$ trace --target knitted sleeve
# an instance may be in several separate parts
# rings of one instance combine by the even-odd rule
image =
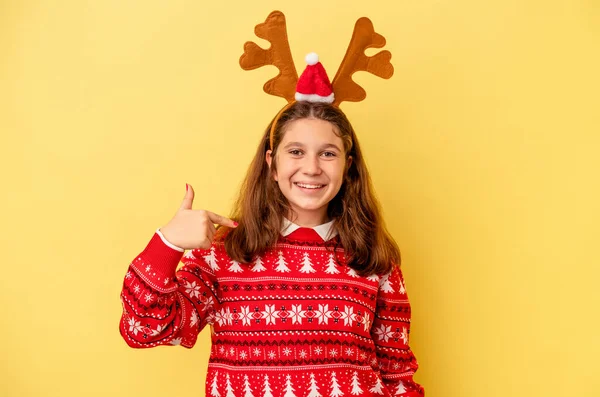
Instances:
[[[377,356],[379,363],[382,380],[392,395],[409,397],[424,396],[424,390],[421,386],[413,381],[413,375],[418,367],[417,361],[409,346],[409,340],[411,309],[406,291],[402,274],[399,266],[395,266],[391,272],[380,279],[376,311],[372,329],[372,338],[375,343]]]
[[[190,349],[195,344],[198,333],[208,324],[212,324],[215,302],[217,302],[217,284],[213,271],[204,261],[202,255],[212,251],[196,250],[190,251],[183,257],[183,251],[163,240],[161,233],[156,233],[146,247],[131,263],[125,277],[121,294],[123,311],[120,322],[120,333],[128,345],[135,348],[146,348],[162,345],[181,345]],[[184,265],[176,272],[180,260]]]

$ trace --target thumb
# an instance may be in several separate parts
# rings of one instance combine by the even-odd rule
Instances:
[[[194,198],[194,191],[191,185],[187,184],[186,185],[186,193],[182,203],[180,209],[192,209],[192,206]]]

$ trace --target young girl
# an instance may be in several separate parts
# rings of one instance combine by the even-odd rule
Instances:
[[[156,232],[147,246],[132,262],[125,278],[121,297],[124,309],[120,325],[121,335],[130,347],[146,348],[162,345],[194,346],[199,332],[209,324],[211,330],[211,349],[207,375],[206,397],[312,397],[423,396],[423,388],[412,380],[418,364],[408,345],[411,311],[401,271],[398,247],[385,228],[355,132],[343,112],[331,104],[333,93],[325,96],[315,93],[289,104],[271,122],[258,147],[230,219],[208,211],[192,209],[194,190],[188,185],[183,203],[173,218]],[[181,259],[183,266],[175,271]]]

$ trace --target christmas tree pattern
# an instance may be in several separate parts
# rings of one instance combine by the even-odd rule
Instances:
[[[310,376],[309,394],[305,397],[322,397],[322,396],[318,390],[319,389],[316,383],[315,376],[314,378],[314,373],[311,373]]]
[[[269,379],[268,375],[265,375],[264,378],[264,382],[263,391],[264,393],[262,397],[273,397],[269,381]]]
[[[300,269],[299,271],[303,273],[314,273],[315,271],[308,255],[309,254],[305,252],[303,255],[303,259],[302,261],[303,265]]]
[[[343,395],[344,394],[340,387],[336,378],[336,373],[334,370],[331,374],[331,388],[330,397],[338,397]]]
[[[405,294],[406,292],[405,287],[402,280],[400,279],[398,280],[399,284],[399,291],[401,294]]]
[[[383,385],[380,377],[377,377],[377,380],[374,386],[370,389],[369,390],[370,392],[379,394],[383,395]]]
[[[254,397],[249,382],[248,376],[246,375],[244,375],[244,393],[245,391],[244,397]]]
[[[347,273],[349,276],[353,277],[358,278],[359,276],[353,268],[349,268],[348,272]]]
[[[213,271],[217,271],[221,268],[218,266],[218,262],[215,253],[215,247],[211,247],[210,252],[210,254],[205,256],[204,257],[205,262],[210,266]]]
[[[190,250],[185,253],[184,258],[188,259],[192,259],[193,260],[197,258],[194,255],[193,250]]]
[[[369,276],[368,275],[367,280],[373,281],[377,281],[379,280],[379,276],[377,274],[373,274]]]
[[[211,390],[210,392],[211,396],[216,397],[220,397],[220,394],[218,390],[217,381],[218,376],[218,372],[219,371],[215,372],[215,375],[211,384]]]
[[[389,273],[383,277],[380,281],[379,286],[380,286],[380,290],[385,293],[393,293],[394,291],[389,279],[390,273]]]
[[[352,390],[351,389],[351,394],[356,395],[362,394],[363,392],[362,388],[360,387],[360,383],[358,377],[358,372],[354,371],[351,382]]]
[[[337,269],[337,267],[334,259],[334,255],[331,253],[330,252],[329,257],[327,264],[327,269],[326,267],[325,273],[332,274],[337,274],[341,272]]]
[[[230,264],[232,265],[227,269],[232,272],[237,273],[243,272],[243,269],[240,267],[239,262],[235,261],[236,260],[231,260]]]
[[[402,381],[403,380],[399,380],[396,389],[395,394],[398,395],[407,392],[407,391]]]
[[[286,378],[285,393],[283,397],[296,397],[294,393],[294,390],[291,383],[291,376],[287,374]]]
[[[257,256],[254,262],[254,264],[252,268],[251,269],[252,272],[260,272],[266,270],[266,269],[263,265],[263,261],[261,257],[259,256]]]
[[[278,254],[278,259],[277,263],[278,265],[275,269],[275,271],[282,272],[290,272],[290,270],[287,266],[287,262],[286,262],[282,251],[279,251]]]
[[[233,393],[233,389],[231,385],[229,374],[226,374],[226,393],[227,391],[226,397],[235,397],[235,394]]]

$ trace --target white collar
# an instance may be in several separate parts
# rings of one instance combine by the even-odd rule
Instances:
[[[327,241],[334,237],[338,234],[336,229],[333,226],[333,220],[331,221],[311,228],[325,241]],[[281,233],[284,237],[287,236],[301,227],[284,217],[283,220],[283,224],[281,229]]]

